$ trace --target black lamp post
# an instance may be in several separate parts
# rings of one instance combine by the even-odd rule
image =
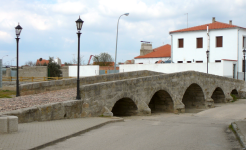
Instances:
[[[243,66],[244,68],[243,67],[244,74],[244,82],[245,80],[245,60],[246,50],[245,49],[241,52],[243,52],[244,59],[244,63]]]
[[[80,94],[79,87],[80,83],[79,76],[79,71],[80,57],[80,35],[83,34],[79,31],[82,29],[82,24],[83,26],[84,21],[80,19],[80,15],[79,18],[76,22],[75,20],[77,28],[78,32],[77,31],[78,39],[78,53],[77,68],[77,94],[76,99],[79,100],[81,99]]]
[[[19,85],[18,70],[18,57],[19,43],[19,39],[21,38],[19,38],[22,28],[18,23],[18,26],[15,27],[15,30],[17,38],[16,37],[17,45],[17,69],[16,84],[16,97],[20,96],[19,89]]]
[[[207,75],[208,73],[208,61],[209,55],[209,51],[207,49],[206,53],[207,57]]]

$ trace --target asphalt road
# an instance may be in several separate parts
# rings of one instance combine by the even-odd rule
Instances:
[[[170,113],[158,113],[151,116],[140,116],[126,117],[124,122],[120,122],[107,125],[84,134],[66,140],[43,149],[50,150],[58,149],[61,150],[132,150],[233,150],[239,150],[241,148],[233,133],[228,128],[231,122],[246,118],[246,100],[240,100],[234,103],[217,105],[217,107],[205,110],[198,113],[184,113],[179,115]]]

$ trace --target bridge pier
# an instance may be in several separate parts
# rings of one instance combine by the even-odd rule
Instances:
[[[185,113],[185,106],[182,102],[181,104],[174,104],[174,113],[177,114],[181,113]]]
[[[205,107],[208,108],[213,108],[214,106],[214,100],[211,98],[207,98],[205,101]]]
[[[151,115],[151,110],[147,104],[141,100],[140,100],[137,105],[138,109],[138,115]]]

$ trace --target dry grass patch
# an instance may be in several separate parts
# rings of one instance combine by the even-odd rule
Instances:
[[[7,90],[0,90],[0,98],[12,98],[13,95],[16,95],[16,92],[15,91]]]

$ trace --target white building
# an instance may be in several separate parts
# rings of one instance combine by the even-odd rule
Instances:
[[[193,27],[183,29],[170,32],[171,38],[171,58],[174,63],[206,63],[207,61],[206,51],[209,50],[209,62],[213,63],[214,62],[218,63],[222,60],[230,60],[234,61],[233,68],[230,68],[231,72],[237,73],[237,78],[242,79],[243,77],[243,55],[242,50],[244,49],[246,33],[246,28],[240,27],[232,24],[232,21],[229,21],[229,24],[215,21],[215,18],[212,18],[212,23]]]
[[[162,62],[162,61],[164,62],[170,59],[171,59],[171,45],[168,44],[161,46],[152,50],[152,44],[151,46],[151,50],[148,50],[148,53],[146,49],[145,52],[146,53],[148,54],[141,55],[144,52],[142,51],[145,51],[141,48],[140,52],[140,55],[141,56],[138,56],[134,58],[135,64],[154,64],[158,62]],[[143,47],[143,44],[146,44],[144,43],[142,43],[142,47]],[[148,45],[150,45],[149,43]]]
[[[57,57],[58,58],[54,59],[54,62],[61,66],[61,59]]]

